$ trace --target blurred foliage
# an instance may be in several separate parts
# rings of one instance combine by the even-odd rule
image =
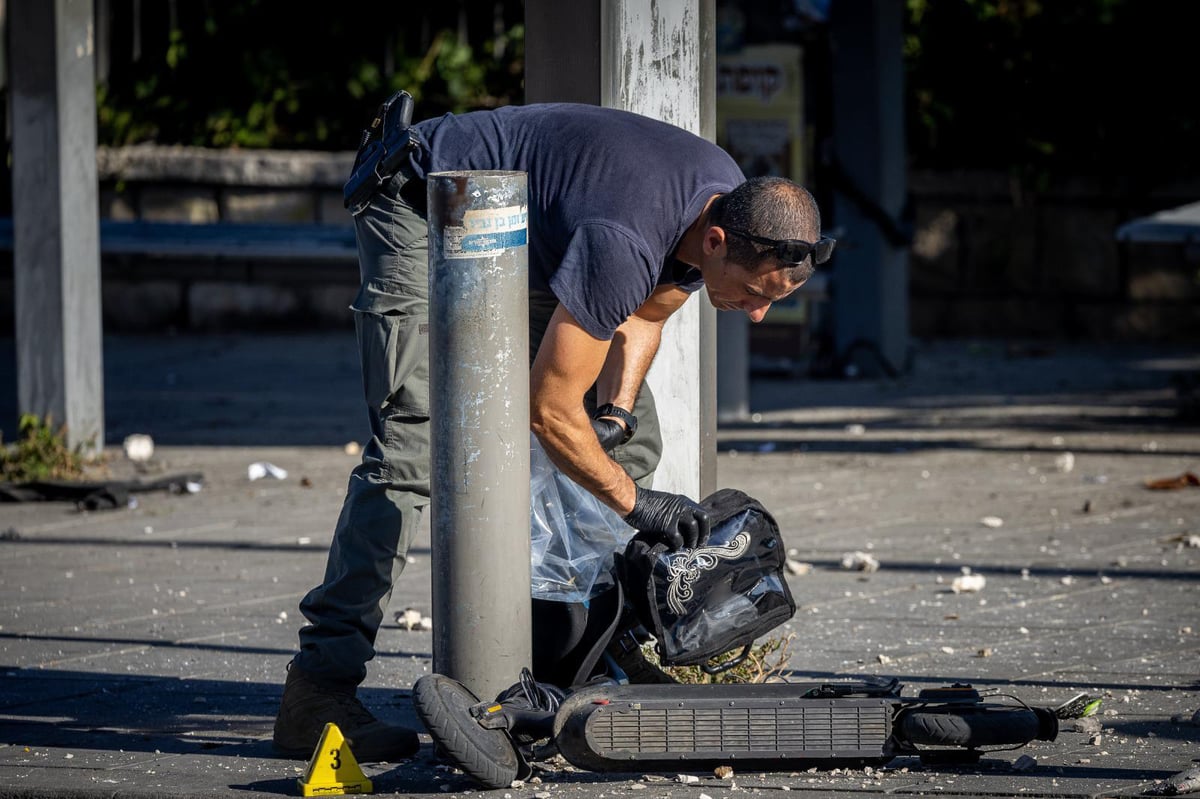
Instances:
[[[322,6],[319,14],[280,0],[166,0],[154,3],[106,0],[109,46],[99,91],[99,141],[113,146],[148,141],[222,147],[352,149],[376,104],[399,87],[414,93],[420,117],[523,102],[524,9],[521,0],[464,0],[418,7],[382,0],[362,0],[352,6]],[[1200,172],[1200,105],[1187,100],[1185,84],[1193,69],[1192,32],[1200,21],[1200,4],[1143,0],[905,0],[907,143],[913,166],[928,168],[997,168],[1036,174],[1112,174],[1157,176]],[[743,8],[754,38],[798,36],[784,21],[796,16],[792,0],[721,0]],[[805,56],[809,89],[828,81],[829,62]],[[825,47],[819,23],[804,32],[806,54]]]
[[[101,144],[124,145],[147,142],[218,147],[352,149],[376,105],[397,89],[409,89],[418,103],[418,114],[429,116],[508,104],[521,96],[524,29],[520,2],[457,2],[430,9],[380,0],[364,0],[336,11],[297,13],[306,6],[270,0],[146,3],[109,0],[110,41],[98,88],[98,137]]]
[[[0,480],[13,483],[75,478],[83,474],[88,461],[83,446],[70,447],[67,443],[65,426],[55,427],[50,416],[44,418],[31,414],[22,414],[19,420],[17,441],[5,447],[0,439]]]
[[[1200,129],[1200,105],[1186,99],[1186,76],[1194,74],[1194,31],[1200,21],[1200,4],[1142,0],[907,0],[905,43],[909,151],[915,165],[933,168],[1003,168],[1033,174],[1115,174],[1150,180],[1183,173],[1198,174],[1200,152],[1193,144]]]

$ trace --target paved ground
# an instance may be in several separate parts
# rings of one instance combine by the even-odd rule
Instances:
[[[962,680],[1012,693],[1031,703],[1055,704],[1082,690],[1104,697],[1100,737],[1066,728],[1057,741],[989,755],[979,766],[931,768],[901,757],[882,770],[749,773],[684,785],[672,775],[599,775],[559,769],[501,793],[507,798],[775,795],[782,791],[1009,796],[1136,795],[1200,760],[1200,667],[1200,488],[1151,492],[1143,481],[1200,470],[1200,425],[1179,417],[1171,375],[1200,370],[1200,351],[944,344],[920,346],[911,374],[897,381],[759,381],[753,389],[754,420],[721,429],[720,481],[758,496],[777,515],[796,560],[812,564],[812,572],[789,578],[798,601],[788,666],[798,679],[889,673],[916,687]],[[267,739],[300,622],[296,602],[318,578],[352,458],[343,449],[363,431],[351,333],[315,336],[266,335],[105,339],[111,474],[134,475],[118,444],[129,432],[149,433],[159,445],[149,474],[204,473],[204,490],[192,495],[141,493],[137,508],[84,514],[62,504],[0,505],[0,797],[295,795],[300,764],[272,757]],[[388,623],[363,694],[382,716],[415,725],[407,690],[430,667],[431,637]],[[471,782],[436,764],[427,745],[413,762],[366,766],[378,793],[464,794]],[[430,607],[427,533],[393,597],[392,609]],[[288,469],[287,479],[249,482],[246,467],[261,460]],[[951,583],[966,567],[987,578],[979,593],[953,593]],[[877,572],[844,570],[842,557],[858,551],[879,560]],[[0,342],[0,386],[12,386],[12,342]],[[12,440],[13,397],[0,394],[0,425]],[[1037,760],[1026,771],[1014,768],[1021,754]]]

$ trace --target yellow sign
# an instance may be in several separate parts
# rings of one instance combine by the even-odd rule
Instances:
[[[372,782],[364,774],[339,728],[334,723],[327,723],[314,753],[308,764],[305,775],[296,781],[304,797],[317,796],[372,793]]]
[[[738,163],[747,177],[782,176],[803,184],[806,180],[805,133],[802,75],[802,48],[793,44],[750,45],[738,52],[720,55],[717,61],[717,141]]]

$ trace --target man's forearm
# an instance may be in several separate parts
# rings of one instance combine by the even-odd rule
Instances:
[[[532,427],[547,455],[559,470],[622,516],[632,511],[636,492],[633,482],[625,472],[601,447],[586,415],[580,407],[577,413],[559,416],[534,412],[531,419]]]
[[[626,321],[616,332],[602,371],[597,381],[597,404],[602,405],[610,402],[619,407],[631,411],[660,344],[662,324],[642,320],[635,316]]]

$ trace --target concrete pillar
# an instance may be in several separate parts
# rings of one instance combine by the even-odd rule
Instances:
[[[526,99],[529,103],[571,100],[630,110],[712,138],[715,132],[715,82],[714,0],[616,0],[563,3],[553,0],[526,0]],[[715,486],[715,331],[702,335],[702,320],[715,325],[714,315],[701,309],[707,301],[702,297],[691,300],[668,321],[660,351],[647,378],[659,406],[665,454],[655,478],[655,487],[699,497],[706,486]],[[678,409],[699,409],[702,420],[693,413],[679,413]]]
[[[430,277],[431,507],[434,670],[458,680],[481,697],[492,698],[517,680],[520,670],[531,663],[529,388],[527,181],[524,172],[448,172],[428,175]]]
[[[903,0],[868,0],[861,4],[834,3],[831,12],[831,44],[833,53],[834,149],[841,167],[866,200],[898,220],[906,199],[902,38]],[[909,344],[907,247],[891,242],[869,212],[846,191],[838,191],[835,198],[836,226],[846,231],[833,262],[832,293],[836,347],[841,355],[857,341],[872,343],[894,368],[903,368]],[[860,364],[869,368],[872,362],[868,359]]]
[[[67,424],[69,444],[104,446],[103,374],[99,252],[92,0],[48,0],[8,4],[12,105],[14,260],[18,411],[53,417],[57,424]]]

